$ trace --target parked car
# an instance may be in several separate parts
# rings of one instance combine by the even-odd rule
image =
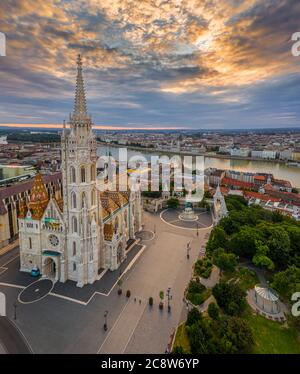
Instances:
[[[33,267],[31,271],[31,275],[32,277],[36,277],[40,276],[40,271],[38,267]]]

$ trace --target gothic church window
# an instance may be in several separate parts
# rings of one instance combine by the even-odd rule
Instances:
[[[76,242],[73,242],[73,256],[76,256]]]
[[[76,172],[74,167],[72,166],[70,167],[71,183],[76,183]]]
[[[78,231],[78,224],[77,219],[78,218],[74,217],[72,219],[72,228],[74,233],[77,233]]]
[[[77,208],[77,201],[75,192],[72,192],[71,197],[72,204],[72,208]]]
[[[94,181],[96,178],[96,176],[95,173],[96,175],[95,170],[95,165],[92,165],[91,168],[91,179]]]
[[[30,236],[29,239],[29,249],[32,249],[32,240]]]
[[[86,182],[86,171],[84,166],[82,166],[81,169],[81,181],[82,183]]]

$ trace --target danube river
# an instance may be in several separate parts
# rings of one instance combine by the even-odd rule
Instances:
[[[220,169],[229,170],[233,170],[247,172],[258,172],[269,173],[273,174],[275,178],[282,179],[290,181],[293,186],[300,188],[300,168],[298,167],[288,166],[282,163],[259,161],[239,160],[233,159],[219,158],[205,157],[205,168],[212,167]],[[100,145],[98,148],[98,155],[110,155],[118,161],[118,147],[112,146]],[[139,151],[128,149],[128,158],[139,155],[144,157],[149,160],[152,155],[159,155],[159,152],[157,153],[149,151]]]
[[[6,179],[15,177],[21,175],[26,174],[26,172],[30,172],[34,170],[35,169],[31,166],[21,165],[0,165],[0,181]]]

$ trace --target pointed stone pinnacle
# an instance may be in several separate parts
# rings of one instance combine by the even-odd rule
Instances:
[[[77,116],[85,116],[87,115],[87,111],[85,94],[84,83],[82,73],[82,63],[81,56],[79,53],[77,60],[77,69],[76,90],[75,94],[74,115]]]

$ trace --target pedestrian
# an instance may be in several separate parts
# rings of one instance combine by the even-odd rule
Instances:
[[[141,304],[141,300],[139,300],[139,304]]]

